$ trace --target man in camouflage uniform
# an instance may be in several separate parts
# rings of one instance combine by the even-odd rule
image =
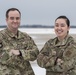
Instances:
[[[39,66],[46,69],[46,75],[76,75],[76,43],[73,37],[72,37],[68,35],[69,29],[69,21],[67,17],[65,16],[59,16],[55,21],[55,31],[57,35],[58,36],[53,39],[51,39],[45,43],[44,47],[43,47],[38,56],[37,61]]]
[[[33,70],[31,66],[29,61],[34,61],[36,59],[39,52],[37,47],[33,40],[28,34],[24,33],[22,33],[22,32],[18,30],[18,28],[20,24],[21,14],[19,10],[15,8],[11,8],[7,10],[6,15],[7,28],[4,28],[6,29],[0,31],[0,75],[35,75]]]

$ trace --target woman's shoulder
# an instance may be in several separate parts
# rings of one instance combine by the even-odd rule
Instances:
[[[76,38],[70,35],[68,36],[68,40],[70,40],[74,42],[76,42]]]
[[[52,44],[57,40],[57,37],[53,37],[55,38],[51,38],[46,42]]]

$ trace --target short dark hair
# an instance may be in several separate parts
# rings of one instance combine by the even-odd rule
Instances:
[[[21,11],[20,13],[19,9],[15,8],[9,8],[6,12],[6,18],[8,18],[8,13],[11,11],[15,11],[16,9],[19,13],[21,17]]]
[[[55,21],[58,19],[62,19],[61,18],[66,20],[66,23],[69,28],[70,25],[70,21],[66,16],[62,15],[58,17],[57,17]]]

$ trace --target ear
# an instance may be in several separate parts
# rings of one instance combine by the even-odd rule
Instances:
[[[70,25],[68,28],[68,32],[70,29]]]
[[[70,30],[70,25],[69,28]]]
[[[68,28],[70,29],[70,25]]]

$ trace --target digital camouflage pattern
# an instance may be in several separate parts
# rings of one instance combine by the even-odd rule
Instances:
[[[18,35],[16,36],[12,33],[6,28],[7,29],[5,29],[1,31],[0,32],[0,75],[35,75],[33,70],[31,66],[29,61],[34,61],[36,59],[39,52],[37,46],[36,45],[30,36],[29,36],[25,33],[23,33],[19,31],[18,30]],[[17,56],[18,55],[10,55],[9,52],[11,49],[15,49],[20,50],[21,54]]]
[[[38,65],[41,67],[46,69],[46,75],[76,75],[76,43],[73,37],[72,37],[68,35],[67,36],[62,42],[59,41],[57,37],[53,39],[51,39],[45,43],[44,47],[43,47],[38,56],[37,61]],[[59,58],[64,62],[59,64],[57,62],[58,57]]]

